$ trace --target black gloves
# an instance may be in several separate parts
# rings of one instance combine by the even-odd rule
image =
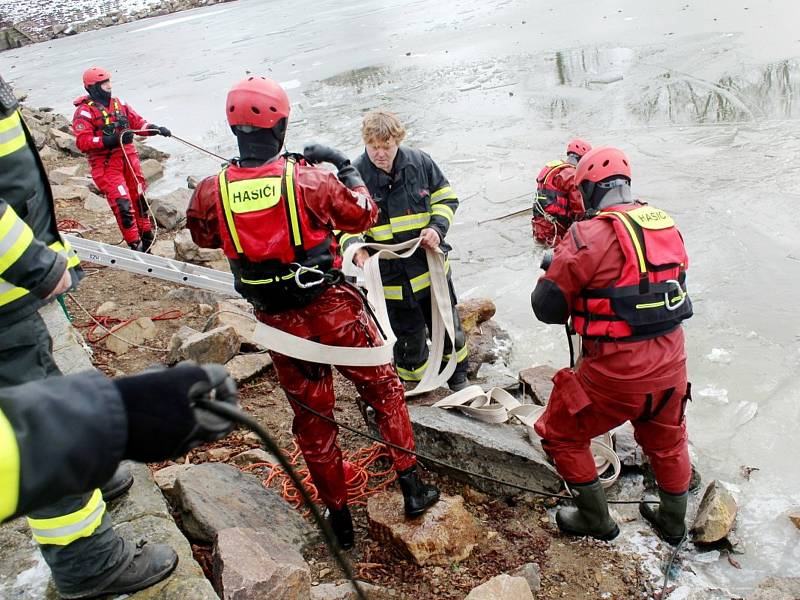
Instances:
[[[166,127],[159,126],[154,124],[148,124],[147,129],[156,132],[160,135],[165,137],[169,137],[172,135],[170,130]]]
[[[196,400],[202,398],[237,405],[237,393],[235,384],[223,366],[214,364],[200,365],[184,362],[171,369],[162,369],[133,376],[117,378],[113,380],[122,397],[128,419],[128,439],[124,457],[141,462],[156,462],[180,456],[199,444],[214,441],[225,436],[234,427],[231,422],[196,406]]]
[[[134,134],[132,131],[125,131],[121,133],[119,132],[109,135],[103,135],[102,140],[104,147],[110,149],[118,146],[121,140],[123,144],[129,144],[133,142]]]
[[[338,170],[349,163],[348,157],[340,151],[331,147],[319,144],[311,144],[304,147],[303,154],[308,163],[315,164],[321,162],[328,162],[334,165]]]

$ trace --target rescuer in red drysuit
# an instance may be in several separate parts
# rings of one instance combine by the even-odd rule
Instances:
[[[170,130],[147,122],[134,110],[123,101],[111,95],[110,72],[97,67],[91,67],[83,73],[83,83],[88,95],[81,96],[73,102],[76,108],[73,118],[72,126],[78,148],[88,156],[92,177],[98,188],[108,201],[124,239],[131,249],[147,252],[154,241],[148,206],[144,196],[146,182],[142,174],[138,154],[133,142],[133,130],[142,131],[137,135],[154,135],[171,136]]]
[[[555,385],[546,410],[534,427],[573,495],[575,508],[561,508],[556,516],[559,528],[568,533],[612,540],[620,531],[609,515],[605,494],[598,479],[590,448],[590,440],[629,420],[634,425],[636,439],[650,459],[659,488],[660,505],[640,504],[640,512],[669,544],[679,544],[686,531],[684,522],[691,469],[688,453],[685,408],[690,397],[682,321],[692,316],[692,306],[686,290],[685,277],[688,260],[681,236],[670,216],[659,209],[631,199],[631,171],[627,158],[619,149],[606,147],[593,149],[583,157],[577,168],[576,180],[591,218],[574,223],[554,252],[552,263],[538,282],[531,298],[536,317],[545,323],[562,324],[571,318],[574,329],[582,338],[582,355],[577,367],[561,369],[554,377]]]
[[[357,171],[340,151],[320,145],[307,146],[303,155],[281,154],[291,105],[285,91],[274,81],[260,77],[250,77],[233,86],[227,97],[227,119],[238,141],[240,156],[217,176],[204,179],[193,193],[186,221],[196,243],[203,247],[222,247],[230,263],[237,290],[254,306],[256,317],[264,323],[294,335],[325,344],[346,347],[368,347],[382,344],[379,331],[367,312],[360,292],[342,281],[334,229],[358,234],[376,223],[378,210]],[[293,430],[321,499],[329,509],[331,525],[342,548],[353,547],[354,538],[341,452],[337,442],[337,426],[299,406],[299,402],[332,419],[335,401],[331,365],[305,362],[271,351],[277,375],[295,413]],[[363,401],[375,410],[377,425],[385,440],[413,451],[414,439],[404,399],[404,389],[392,365],[336,368],[354,383]],[[420,481],[414,455],[389,448],[404,496],[406,515],[418,516],[439,499],[439,490]],[[311,165],[320,162],[330,162],[338,169],[338,178],[328,171]]]
[[[555,246],[572,223],[584,213],[583,202],[575,181],[575,168],[582,156],[592,148],[589,143],[579,139],[573,139],[567,146],[567,161],[557,160],[548,162],[542,169],[537,177],[537,188],[533,206],[533,214],[531,222],[533,238],[538,242],[550,246]]]

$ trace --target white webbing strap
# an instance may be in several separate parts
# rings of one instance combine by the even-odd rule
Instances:
[[[443,408],[455,408],[471,417],[486,423],[505,423],[514,417],[526,426],[529,439],[533,444],[540,444],[540,439],[534,429],[534,424],[544,411],[546,407],[530,404],[522,404],[509,393],[498,387],[486,392],[478,385],[473,385],[438,401],[432,406]],[[612,472],[604,477],[600,477],[600,481],[604,488],[610,487],[618,479],[621,469],[621,462],[614,450],[611,432],[591,440],[591,449],[599,477],[612,466]],[[555,468],[549,467],[556,474]]]

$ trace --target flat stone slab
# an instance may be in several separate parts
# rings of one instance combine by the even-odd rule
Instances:
[[[319,534],[275,491],[264,488],[259,480],[254,476],[244,474],[234,467],[221,463],[207,463],[194,466],[178,474],[173,492],[177,509],[180,513],[184,529],[190,538],[206,543],[213,543],[220,531],[236,527],[271,530],[279,540],[300,551],[305,547],[319,540]]]
[[[500,424],[488,424],[470,418],[460,413],[439,408],[420,406],[408,406],[409,413],[414,430],[417,449],[420,453],[475,473],[534,489],[544,489],[555,493],[561,487],[561,480],[552,470],[541,447],[530,442],[525,426],[508,423]],[[485,492],[501,495],[516,494],[521,490],[478,477],[474,477],[433,463],[426,463],[426,467],[453,477]]]
[[[86,346],[80,333],[73,327],[59,303],[54,301],[41,308],[38,313],[44,320],[53,341],[53,352],[54,358],[60,370],[65,374],[70,374],[94,369],[91,359],[91,350]]]
[[[498,600],[502,598],[504,600],[533,600],[533,595],[527,582],[524,578],[511,576],[507,574],[501,574],[476,587],[466,596],[465,600]]]

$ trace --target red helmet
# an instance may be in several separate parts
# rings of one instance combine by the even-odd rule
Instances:
[[[268,129],[275,127],[281,119],[287,119],[290,113],[290,104],[288,96],[281,86],[273,80],[258,76],[251,76],[234,85],[228,93],[226,103],[228,121],[231,127],[245,125]]]
[[[580,157],[582,157],[593,148],[590,143],[577,138],[570,141],[567,147],[567,154],[572,153]]]
[[[111,78],[111,74],[107,70],[97,67],[91,67],[83,72],[83,83],[85,88],[87,88],[98,83],[112,79]]]
[[[612,147],[599,147],[591,150],[583,156],[578,164],[575,177],[576,184],[580,185],[586,181],[596,183],[615,175],[631,179],[631,171],[630,164],[625,154],[619,149]]]

